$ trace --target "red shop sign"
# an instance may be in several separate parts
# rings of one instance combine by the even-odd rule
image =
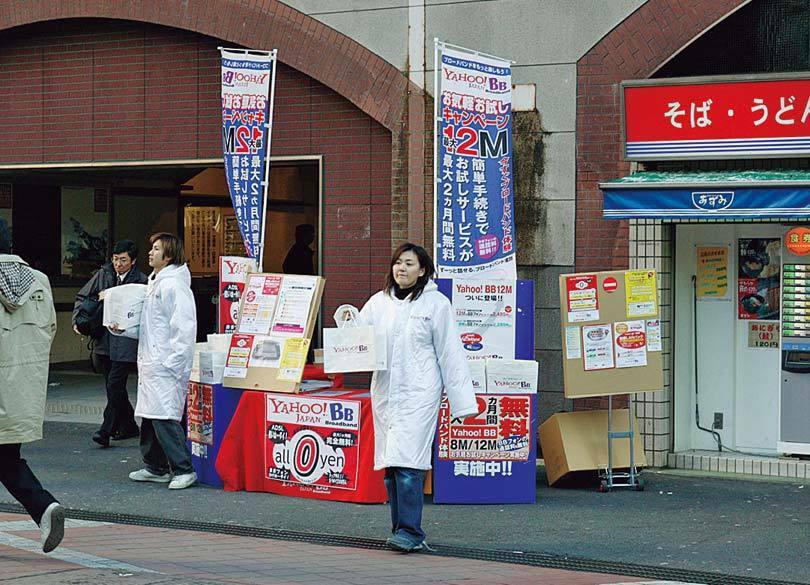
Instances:
[[[727,77],[708,80],[703,79],[657,80],[653,83],[642,81],[627,81],[622,84],[625,156],[629,160],[675,160],[766,157],[810,156],[810,80],[805,73],[803,77],[739,79]]]

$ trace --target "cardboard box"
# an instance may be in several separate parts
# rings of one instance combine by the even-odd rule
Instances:
[[[607,410],[597,410],[554,414],[539,427],[540,443],[550,486],[562,477],[571,472],[577,471],[605,469],[608,463],[607,434]],[[614,470],[629,467],[629,441],[625,439],[614,439],[612,444],[613,466]],[[642,440],[637,422],[634,417],[634,456],[636,468],[647,465]],[[612,414],[613,432],[628,431],[628,409],[613,409]]]

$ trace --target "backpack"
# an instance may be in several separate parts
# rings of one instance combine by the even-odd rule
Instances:
[[[76,329],[83,335],[87,335],[95,338],[100,337],[103,333],[103,305],[101,300],[88,297],[83,300],[78,309],[75,320]]]

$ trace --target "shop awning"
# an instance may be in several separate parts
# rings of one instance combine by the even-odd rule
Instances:
[[[604,196],[603,216],[607,219],[767,219],[810,219],[810,171],[746,171],[742,172],[639,172],[617,180],[599,184]]]

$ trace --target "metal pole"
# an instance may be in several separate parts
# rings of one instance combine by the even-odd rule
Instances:
[[[612,454],[612,439],[613,441],[612,432],[612,395],[608,395],[608,400],[608,456],[607,485],[609,488],[613,487],[613,477]]]
[[[266,220],[268,200],[270,156],[271,136],[274,105],[274,94],[277,65],[277,48],[270,52],[272,67],[270,93],[269,97],[270,101],[268,114],[268,118],[265,125],[265,145],[266,151],[264,177],[263,185],[264,185],[263,207],[260,232],[261,236],[260,241],[261,241],[257,268],[260,273],[264,271],[263,263],[265,247],[266,229]]]
[[[434,113],[433,168],[434,179],[433,188],[433,228],[434,250],[434,260],[437,266],[439,265],[439,257],[440,249],[438,237],[438,201],[439,179],[438,143],[441,139],[440,132],[439,102],[441,97],[439,84],[440,80],[439,69],[439,50],[440,42],[438,38],[434,38]]]
[[[634,487],[636,484],[634,457],[634,436],[633,413],[634,404],[633,397],[633,393],[629,394],[628,415],[629,443],[629,484]]]

